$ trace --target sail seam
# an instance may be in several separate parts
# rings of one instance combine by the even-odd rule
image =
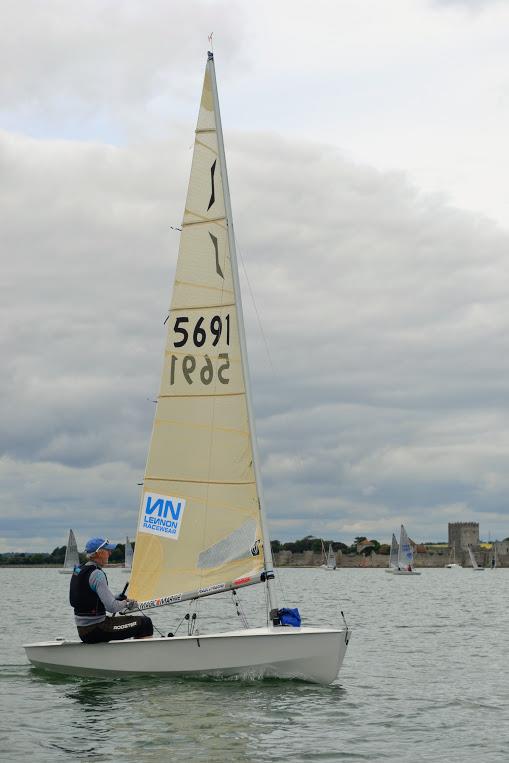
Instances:
[[[170,308],[170,312],[180,312],[184,310],[194,310],[215,309],[219,309],[229,307],[236,307],[235,303],[225,303],[221,304],[209,305],[185,306],[175,307]],[[191,284],[185,284],[188,285],[195,285]],[[203,288],[208,288],[207,286]]]
[[[206,394],[202,393],[190,394],[159,395],[159,399],[184,398],[196,398],[219,397],[228,397],[245,395],[244,391],[240,392],[222,393],[214,393]]]
[[[197,429],[212,430],[215,432],[219,432],[234,433],[240,436],[249,436],[249,431],[247,431],[231,427],[215,426],[212,424],[201,424],[193,423],[190,421],[182,421],[160,417],[156,421],[157,424],[172,424],[172,425],[184,427],[192,429]]]
[[[245,485],[256,484],[256,480],[242,481],[231,481],[209,480],[203,480],[179,478],[155,477],[145,475],[144,482],[148,480],[160,482],[174,482],[196,484],[232,485]]]
[[[221,217],[208,219],[204,218],[200,220],[193,221],[187,222],[182,222],[182,227],[188,227],[194,225],[200,225],[214,223],[218,223],[223,220],[227,220],[225,216]],[[198,216],[196,213],[189,211],[186,212],[189,214]]]
[[[216,128],[201,128],[195,130],[195,134],[206,133],[214,133],[216,132]]]
[[[208,145],[197,139],[195,141],[195,145],[198,145],[210,151],[216,156],[217,156],[217,150],[213,147]]]

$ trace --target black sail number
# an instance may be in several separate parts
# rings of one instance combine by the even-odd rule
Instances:
[[[203,317],[200,317],[197,322],[194,329],[193,334],[193,341],[196,347],[201,347],[205,344],[207,336],[205,331],[202,327],[203,321]]]
[[[178,341],[174,341],[174,347],[181,347],[185,345],[189,337],[188,331],[184,327],[183,329],[181,324],[189,322],[189,318],[185,317],[177,317],[175,322],[174,329],[175,334],[182,334],[182,339]]]
[[[196,367],[196,359],[191,355],[186,355],[182,361],[182,371],[185,378],[188,384],[193,384],[192,374]]]
[[[209,320],[202,316],[199,316],[193,326],[186,327],[186,324],[190,324],[190,319],[186,316],[180,316],[176,317],[173,329],[174,333],[178,338],[174,338],[173,342],[173,346],[177,348],[183,347],[190,341],[195,347],[202,348],[210,337],[213,347],[217,346],[222,337],[224,338],[226,345],[230,345],[230,315],[228,314],[223,318],[219,315],[215,315]]]
[[[195,381],[201,381],[202,385],[209,386],[216,376],[220,384],[226,385],[230,383],[230,379],[226,374],[230,366],[230,362],[228,353],[218,353],[217,360],[222,362],[214,364],[211,358],[206,354],[202,357],[197,358],[193,355],[187,354],[182,357],[172,354],[170,357],[170,365],[169,374],[170,386],[173,386],[178,380],[182,376],[188,385],[192,385]]]
[[[229,384],[229,379],[224,376],[225,371],[230,368],[230,364],[229,360],[228,353],[219,353],[218,358],[223,360],[224,362],[219,366],[217,370],[217,374],[219,381],[223,384]]]

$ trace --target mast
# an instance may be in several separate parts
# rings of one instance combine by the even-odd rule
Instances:
[[[232,274],[237,307],[237,318],[240,349],[244,374],[245,391],[255,478],[257,485],[264,556],[264,563],[270,610],[277,609],[276,597],[273,583],[274,577],[272,554],[266,518],[263,490],[259,465],[259,460],[253,411],[248,360],[247,354],[242,304],[234,230],[222,128],[213,53],[208,51],[208,65],[210,70],[213,94],[220,167],[223,186],[226,217]]]

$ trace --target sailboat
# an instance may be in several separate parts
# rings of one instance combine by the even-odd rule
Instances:
[[[325,550],[323,546],[323,540],[322,545],[324,553],[325,562],[322,564],[322,568],[326,570],[335,570],[337,566],[336,559],[331,543],[329,543],[327,554],[325,554]]]
[[[463,566],[456,562],[455,545],[453,545],[451,555],[450,553],[449,562],[444,566],[448,569],[459,569]]]
[[[468,546],[468,551],[473,571],[484,571],[484,567],[478,565],[477,561],[473,552],[471,545]]]
[[[422,574],[413,568],[414,557],[413,553],[413,549],[405,529],[403,525],[401,525],[400,532],[400,539],[398,552],[397,565],[393,572],[394,575],[419,575]]]
[[[33,665],[61,673],[122,675],[127,674],[235,676],[295,678],[326,684],[336,679],[351,636],[347,624],[328,628],[286,625],[289,610],[279,609],[257,450],[233,226],[213,56],[208,54],[171,306],[166,322],[168,330],[161,381],[144,479],[128,596],[137,600],[140,612],[180,602],[190,602],[261,583],[266,590],[266,616],[259,627],[206,634],[189,628],[187,635],[86,645],[77,641],[52,641],[24,646]]]
[[[393,532],[392,537],[389,560],[389,566],[384,570],[388,573],[392,573],[398,569],[398,561],[399,545],[396,538],[395,534]]]
[[[125,550],[124,564],[123,569],[122,567],[123,572],[130,573],[132,569],[133,549],[132,545],[129,540],[129,537],[126,537]]]
[[[70,528],[63,567],[58,570],[59,574],[72,574],[75,566],[79,564],[79,555],[76,540],[72,529]]]
[[[492,548],[491,569],[496,569],[498,563],[496,546],[496,542],[494,542],[492,546]]]

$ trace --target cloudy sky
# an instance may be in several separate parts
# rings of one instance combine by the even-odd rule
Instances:
[[[0,30],[0,148],[1,324],[3,371],[1,375],[0,550],[49,550],[64,543],[72,525],[80,544],[97,532],[119,540],[134,532],[164,341],[164,326],[178,248],[177,226],[182,217],[209,33],[214,31],[214,46],[241,269],[262,470],[272,538],[288,540],[310,533],[347,541],[360,534],[386,540],[402,521],[416,540],[446,539],[448,521],[478,521],[485,538],[509,537],[508,283],[509,271],[509,5],[495,0],[317,0],[313,2],[197,0],[183,2],[4,0]]]

